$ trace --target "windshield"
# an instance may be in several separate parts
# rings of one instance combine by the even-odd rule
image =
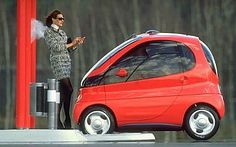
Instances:
[[[132,38],[122,43],[113,49],[109,52],[94,65],[86,74],[83,78],[81,82],[81,86],[82,86],[84,81],[91,72],[96,69],[102,65],[111,57],[121,50],[125,47],[138,40],[142,38],[141,36],[136,36],[138,37]]]

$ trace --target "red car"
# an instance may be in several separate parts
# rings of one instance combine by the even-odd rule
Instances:
[[[100,134],[111,133],[114,131],[130,131],[163,130],[174,131],[185,130],[189,136],[197,140],[205,140],[210,138],[217,132],[220,122],[224,114],[224,101],[220,90],[219,81],[216,64],[213,55],[207,46],[197,37],[186,35],[166,33],[160,33],[154,30],[150,30],[143,34],[137,35],[133,35],[132,38],[124,42],[112,50],[94,65],[84,77],[81,83],[80,94],[74,107],[73,116],[75,121],[80,127],[83,133],[90,134]]]

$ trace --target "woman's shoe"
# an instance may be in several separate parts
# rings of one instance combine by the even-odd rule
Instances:
[[[67,129],[71,129],[71,120],[65,120],[64,125],[66,130]]]
[[[64,127],[62,123],[60,122],[62,121],[58,121],[58,122],[57,126],[58,124],[57,128],[60,129],[64,129]]]

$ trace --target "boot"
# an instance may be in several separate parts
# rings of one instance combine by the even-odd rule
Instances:
[[[66,119],[64,123],[65,129],[71,129],[71,120],[70,119]]]
[[[58,124],[57,128],[60,129],[64,129],[64,127],[61,121],[59,120],[58,119],[58,123],[57,126]]]

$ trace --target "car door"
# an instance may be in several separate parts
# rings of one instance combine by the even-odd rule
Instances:
[[[113,65],[110,68],[105,75],[103,81],[105,86],[106,100],[107,105],[114,111],[118,120],[125,121],[135,121],[148,119],[152,119],[159,116],[168,109],[180,93],[182,88],[182,84],[181,80],[182,74],[182,70],[180,64],[180,52],[175,42],[167,41],[160,41],[158,42],[151,42],[140,45],[136,47],[130,51],[122,57]]]

